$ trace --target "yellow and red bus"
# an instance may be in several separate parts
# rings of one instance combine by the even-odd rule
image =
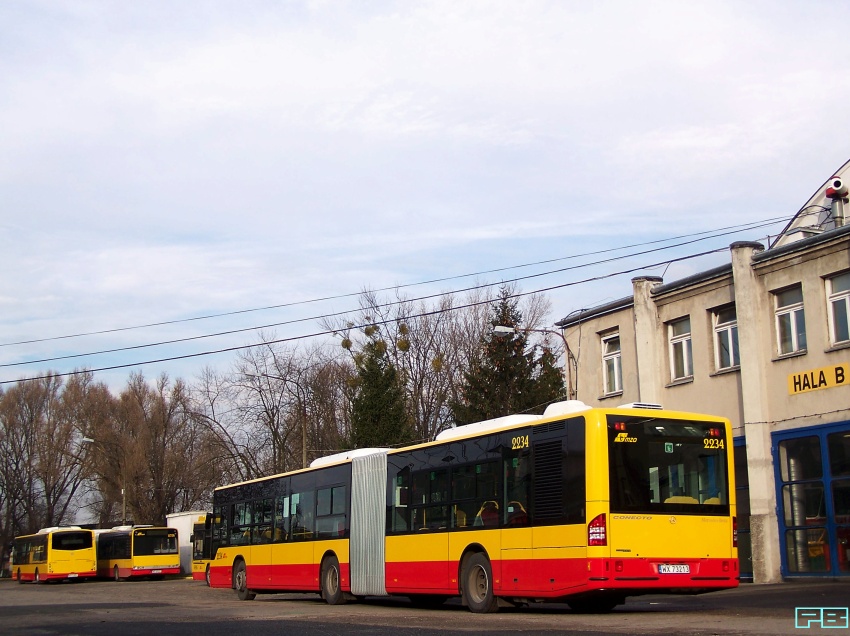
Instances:
[[[212,587],[233,588],[243,601],[260,592],[318,592],[331,605],[360,596],[403,595],[423,604],[435,604],[457,595],[472,612],[494,612],[500,604],[561,600],[577,611],[605,612],[624,602],[626,597],[650,593],[699,593],[735,587],[739,582],[731,427],[724,418],[664,410],[655,405],[627,405],[617,408],[591,408],[574,400],[549,406],[543,416],[513,415],[444,431],[432,442],[400,449],[363,449],[317,460],[307,469],[218,488],[214,493],[213,556],[209,579]]]
[[[111,529],[96,531],[97,559],[97,575],[103,578],[112,578],[116,581],[145,577],[154,578],[162,578],[166,575],[180,573],[180,559],[178,541],[178,532],[175,528],[147,526],[119,526]]]
[[[191,541],[192,547],[192,576],[193,580],[205,581],[209,586],[209,571],[212,558],[212,513],[208,512],[197,516],[193,524]]]
[[[29,581],[37,583],[58,580],[78,580],[96,577],[96,555],[93,531],[75,526],[68,527],[54,527],[41,529],[37,534],[21,536],[14,539],[11,557],[11,567],[12,577],[17,579],[20,584]]]

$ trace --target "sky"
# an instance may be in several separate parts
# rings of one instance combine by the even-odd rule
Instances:
[[[850,24],[850,4],[837,2],[446,1],[161,1],[5,0],[0,3],[0,383],[43,373],[118,367],[95,375],[119,391],[134,370],[152,379],[164,372],[191,381],[205,367],[228,369],[237,353],[195,354],[256,344],[260,327],[279,338],[297,338],[322,331],[316,316],[356,310],[359,291],[398,288],[412,298],[517,278],[522,292],[544,289],[552,304],[551,325],[571,312],[630,295],[632,276],[651,275],[670,281],[728,261],[728,252],[664,264],[670,260],[772,236],[850,156],[850,64],[839,26]],[[141,345],[185,338],[197,339],[153,348]],[[670,249],[637,256],[629,254],[659,246]]]

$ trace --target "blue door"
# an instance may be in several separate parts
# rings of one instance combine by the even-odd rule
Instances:
[[[776,476],[779,524],[783,576],[850,576],[850,421],[841,423],[774,433],[772,446]]]

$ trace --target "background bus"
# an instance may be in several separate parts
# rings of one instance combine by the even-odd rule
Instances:
[[[650,593],[698,593],[738,586],[738,569],[730,423],[725,419],[634,405],[613,409],[592,409],[578,401],[552,404],[543,416],[514,415],[444,431],[434,442],[401,449],[365,449],[315,461],[312,468],[216,489],[214,496],[214,554],[210,578],[212,587],[233,587],[240,599],[252,599],[256,592],[294,590],[320,593],[330,603],[342,603],[348,595],[406,595],[421,603],[436,603],[458,594],[472,612],[495,612],[499,601],[559,600],[580,611],[609,611],[628,596]]]
[[[212,559],[212,522],[213,518],[212,513],[203,513],[197,517],[192,529],[192,576],[193,580],[204,580],[209,586],[209,576],[210,566]]]
[[[195,553],[194,538],[194,531],[195,527],[199,522],[203,524],[208,512],[201,510],[192,510],[166,514],[165,519],[165,526],[176,529],[178,533],[178,545],[180,556],[180,562],[181,574],[190,575],[193,573],[194,551]]]
[[[30,580],[39,583],[55,580],[72,580],[92,578],[96,575],[96,557],[93,531],[74,527],[54,527],[42,529],[37,534],[15,537],[11,555],[11,574],[20,584]]]
[[[161,578],[168,574],[180,574],[180,559],[178,543],[178,532],[175,528],[146,526],[121,526],[106,530],[96,531],[97,559],[97,573],[99,577],[112,578],[116,581],[142,577]]]

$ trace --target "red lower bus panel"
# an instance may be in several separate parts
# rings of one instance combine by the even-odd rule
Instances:
[[[62,574],[44,573],[39,570],[39,580],[44,581],[73,580],[84,579],[94,579],[96,576],[96,571],[76,573],[71,575],[67,574]],[[21,573],[21,580],[25,582],[28,581],[32,582],[36,579],[34,573],[32,574]],[[16,578],[17,574],[13,572],[12,579]]]
[[[696,591],[738,586],[737,559],[690,559],[684,560],[628,558],[624,559],[569,559],[492,561],[495,594],[502,596],[524,596],[553,599],[595,590],[621,590],[626,594],[654,590]],[[448,581],[444,562],[398,562],[386,564],[386,588],[389,593],[434,593],[457,594],[459,587],[457,582],[458,563],[450,563]],[[659,565],[687,565],[689,573],[664,574],[659,571]]]
[[[294,564],[272,565],[263,565],[247,566],[248,589],[267,590],[278,590],[312,592],[319,591],[319,574],[320,564]],[[224,565],[219,565],[214,561],[210,566],[210,581],[212,587],[232,587],[232,564]],[[340,588],[346,592],[350,592],[350,567],[348,563],[340,563]],[[202,581],[205,577],[200,572]]]
[[[130,568],[118,568],[118,576],[123,579],[144,577],[149,576],[154,576],[175,575],[180,573],[180,567],[164,567],[162,568],[138,568],[134,569]],[[103,575],[107,577],[113,576],[112,571],[108,571]]]

